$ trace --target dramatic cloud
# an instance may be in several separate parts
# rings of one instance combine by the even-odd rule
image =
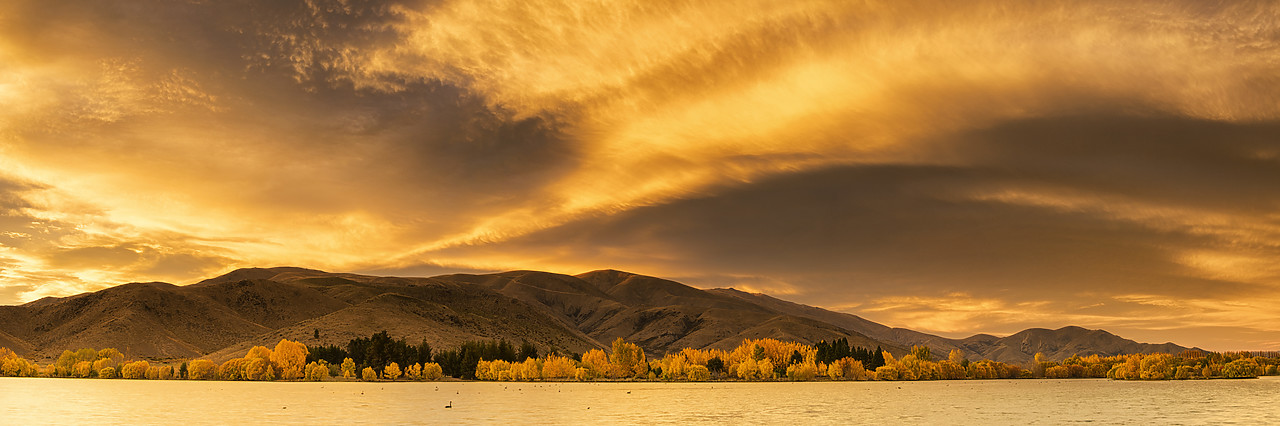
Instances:
[[[359,1],[18,1],[0,4],[0,303],[16,303],[146,279],[187,283],[237,266],[292,265],[332,270],[419,274],[523,268],[571,272],[617,267],[705,286],[737,286],[945,335],[1014,332],[1029,326],[1100,326],[1132,338],[1220,349],[1280,349],[1273,315],[1280,310],[1280,73],[1280,12],[1270,2],[1186,2],[836,1]]]

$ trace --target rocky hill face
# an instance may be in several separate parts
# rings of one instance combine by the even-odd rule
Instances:
[[[250,268],[186,286],[157,283],[134,283],[64,298],[47,298],[18,306],[0,306],[0,345],[32,358],[55,358],[63,349],[116,347],[131,357],[166,358],[208,357],[219,360],[241,355],[254,345],[272,345],[283,337],[310,345],[339,344],[384,330],[415,343],[425,340],[436,348],[452,347],[468,340],[504,339],[515,342],[527,339],[544,351],[553,348],[577,352],[604,347],[619,336],[656,355],[686,347],[731,349],[747,338],[776,338],[808,343],[845,338],[852,344],[901,354],[913,345],[927,345],[938,355],[960,348],[972,359],[984,358],[1024,364],[1038,351],[1058,360],[1073,355],[1185,351],[1174,344],[1153,345],[1138,343],[1102,331],[1068,327],[1057,330],[1031,329],[1003,338],[985,335],[956,340],[879,324],[859,317],[731,289],[702,290],[668,280],[612,270],[594,271],[574,276],[532,271],[517,271],[480,275],[448,275],[429,278],[381,277],[333,273],[297,268]]]

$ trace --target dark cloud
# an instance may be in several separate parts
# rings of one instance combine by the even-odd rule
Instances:
[[[1045,118],[1017,121],[939,141],[935,147],[977,167],[1007,171],[1024,175],[1028,180],[1074,188],[1086,193],[1101,194],[1112,193],[1159,203],[1254,215],[1268,214],[1280,208],[1280,142],[1280,122],[1228,123],[1188,118],[1113,116]]]
[[[1253,255],[1280,255],[1280,249],[1268,242],[1251,244],[1239,237],[1273,212],[1280,172],[1277,162],[1257,155],[1275,149],[1280,126],[1273,124],[1222,124],[1190,119],[1114,117],[1073,117],[1013,122],[941,142],[947,149],[932,149],[954,165],[871,165],[838,167],[723,188],[711,195],[592,218],[498,243],[450,248],[433,254],[447,258],[474,256],[484,252],[510,252],[572,264],[662,270],[700,286],[742,286],[791,295],[790,299],[827,306],[857,306],[874,319],[876,309],[918,313],[922,317],[948,313],[947,300],[971,300],[973,305],[998,302],[1006,311],[974,312],[955,319],[977,329],[1014,331],[1023,326],[1049,326],[1065,317],[1103,327],[1116,318],[1155,317],[1171,322],[1193,321],[1185,316],[1168,317],[1171,306],[1116,299],[1136,294],[1163,300],[1212,300],[1242,298],[1274,291],[1272,286],[1254,281],[1207,277],[1186,262],[1186,253],[1202,250],[1244,251]],[[1047,196],[1047,200],[986,197],[1010,191]],[[1203,214],[1228,214],[1240,223],[1205,224]],[[1214,316],[1214,308],[1183,308],[1184,312]],[[1057,312],[1053,319],[1025,315],[1027,311]],[[1055,195],[1074,201],[1060,205]]]

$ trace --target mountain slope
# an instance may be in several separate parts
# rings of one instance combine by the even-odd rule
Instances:
[[[900,356],[912,345],[924,345],[940,356],[959,348],[971,359],[987,358],[1024,365],[1037,351],[1057,360],[1073,355],[1184,351],[1184,347],[1169,343],[1158,345],[1139,343],[1100,330],[1066,327],[1057,330],[1031,329],[1006,337],[980,335],[958,340],[879,324],[860,317],[732,289],[699,289],[669,280],[613,270],[592,271],[574,276],[534,271],[513,271],[482,275],[460,274],[427,278],[381,277],[284,267],[241,269],[185,287],[162,283],[133,283],[64,298],[46,298],[18,306],[0,306],[0,344],[26,356],[48,360],[65,349],[116,347],[132,357],[169,358],[211,357],[217,361],[241,355],[254,345],[273,345],[283,337],[310,345],[339,344],[384,330],[415,343],[425,340],[436,348],[453,347],[467,340],[504,339],[515,342],[526,339],[544,351],[552,348],[577,352],[604,347],[618,337],[638,344],[653,356],[686,347],[731,349],[744,339],[773,338],[809,343],[844,338],[856,346],[883,349]]]
[[[517,271],[493,274],[436,277],[463,280],[487,287],[542,308],[551,315],[605,345],[618,337],[636,343],[648,353],[657,355],[686,347],[732,349],[748,338],[775,337],[807,343],[843,338],[872,347],[879,346],[896,354],[906,353],[906,348],[890,342],[881,342],[850,330],[780,312],[743,300],[695,288],[673,281],[614,270],[600,270],[572,276],[532,271]]]
[[[1097,354],[1101,356],[1132,353],[1177,353],[1190,349],[1172,343],[1156,344],[1141,343],[1120,337],[1102,330],[1091,330],[1073,326],[1069,326],[1054,330],[1033,328],[1002,338],[986,335],[977,335],[959,341],[963,346],[981,354],[985,358],[1009,362],[1028,363],[1037,352],[1042,353],[1050,359],[1063,359],[1077,354],[1083,356]]]
[[[1139,343],[1101,330],[1088,330],[1080,327],[1070,326],[1054,330],[1033,328],[1003,338],[981,334],[962,339],[952,339],[902,328],[891,328],[851,314],[835,312],[782,300],[761,294],[744,292],[733,289],[714,289],[709,291],[738,298],[793,315],[825,322],[875,338],[908,347],[918,345],[928,346],[934,354],[945,355],[954,349],[961,349],[970,360],[987,359],[1017,364],[1023,364],[1033,361],[1035,353],[1040,352],[1052,359],[1062,359],[1078,354],[1084,356],[1096,354],[1105,356],[1132,353],[1178,353],[1189,349],[1172,343],[1156,344]]]

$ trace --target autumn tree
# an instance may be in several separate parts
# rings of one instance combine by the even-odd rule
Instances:
[[[75,352],[68,350],[64,350],[53,364],[55,369],[54,374],[60,377],[67,377],[71,376],[75,364],[79,362]]]
[[[586,375],[597,377],[604,375],[609,371],[610,365],[608,357],[604,352],[598,349],[592,349],[583,354],[581,361],[582,367],[587,370]]]
[[[276,379],[275,370],[270,360],[257,357],[248,357],[244,359],[243,369],[244,373],[244,380],[269,381]]]
[[[404,369],[404,377],[409,380],[422,380],[422,366],[420,363],[416,363],[411,365]]]
[[[0,358],[0,371],[4,376],[15,377],[34,377],[39,373],[39,369],[37,365],[23,358],[18,357],[9,352],[9,356]]]
[[[373,368],[369,367],[365,367],[361,372],[361,376],[362,380],[367,381],[376,381],[378,378],[378,374]]]
[[[76,362],[88,362],[92,363],[98,359],[98,351],[91,348],[81,348],[75,352]]]
[[[383,377],[389,380],[395,380],[401,376],[402,372],[397,363],[391,362],[384,368]]]
[[[122,364],[124,360],[124,355],[115,348],[105,348],[97,352],[97,360],[94,365],[95,369],[100,369],[108,367],[119,368]]]
[[[558,379],[564,379],[573,378],[575,371],[575,366],[573,361],[566,357],[554,355],[549,355],[543,361],[542,374],[544,378],[553,380]]]
[[[322,381],[329,377],[329,369],[328,362],[324,360],[319,360],[307,364],[305,368],[304,377],[306,381]]]
[[[145,374],[147,379],[158,380],[168,380],[173,378],[173,370],[172,366],[149,366]]]
[[[355,378],[356,369],[356,365],[352,358],[344,358],[340,366],[341,371],[344,378]]]
[[[248,361],[244,358],[235,358],[227,361],[220,365],[217,371],[217,377],[222,380],[246,380],[247,378],[245,368]]]
[[[920,361],[929,362],[933,360],[930,348],[926,346],[920,345],[916,345],[911,348],[911,355],[914,355],[916,359]]]
[[[866,371],[861,361],[855,359],[851,357],[846,357],[833,361],[828,367],[828,376],[833,380],[866,380]]]
[[[648,372],[648,364],[643,350],[636,345],[626,342],[621,338],[616,338],[612,344],[612,352],[609,356],[609,366],[607,371],[609,376],[613,378],[627,378],[629,377],[640,378],[647,376]]]
[[[126,379],[142,379],[146,378],[146,373],[150,366],[147,361],[137,361],[133,362],[127,363],[122,367],[121,376]]]
[[[104,379],[111,379],[116,377],[116,369],[112,367],[104,367],[98,371],[98,377]]]
[[[261,359],[265,361],[270,361],[272,356],[272,350],[263,346],[253,346],[247,353],[244,357],[246,359]]]
[[[668,354],[661,359],[654,362],[657,367],[661,372],[658,376],[664,380],[683,380],[687,378],[688,370],[690,365],[684,354]]]
[[[686,372],[686,376],[689,381],[705,381],[710,380],[710,371],[706,366],[694,364],[694,365],[689,366]]]
[[[778,378],[776,366],[770,358],[767,357],[757,362],[758,373],[761,380],[774,380]]]
[[[438,380],[443,377],[442,365],[432,362],[430,363],[423,364],[422,371],[422,378],[426,380],[433,381]]]
[[[817,375],[817,364],[803,362],[794,364],[788,366],[786,372],[788,379],[795,381],[810,381],[815,379]]]
[[[270,356],[270,360],[281,369],[280,375],[280,379],[291,380],[303,377],[308,351],[307,347],[303,343],[282,339],[276,346]]]
[[[1263,374],[1265,370],[1252,358],[1243,358],[1229,362],[1222,366],[1221,370],[1223,377],[1230,378],[1246,378],[1257,377]]]
[[[89,378],[96,374],[96,372],[93,368],[93,362],[89,361],[80,361],[73,365],[72,373],[72,377],[83,378]]]
[[[529,381],[542,379],[542,363],[538,360],[534,358],[527,358],[524,362],[517,364],[513,364],[512,368],[513,372],[513,380],[524,380]]]
[[[187,378],[193,380],[209,380],[215,378],[217,367],[215,363],[209,360],[199,359],[190,362],[188,365]]]
[[[734,372],[737,377],[743,380],[755,380],[760,378],[760,371],[757,360],[751,358],[747,358],[738,363],[734,369]]]

